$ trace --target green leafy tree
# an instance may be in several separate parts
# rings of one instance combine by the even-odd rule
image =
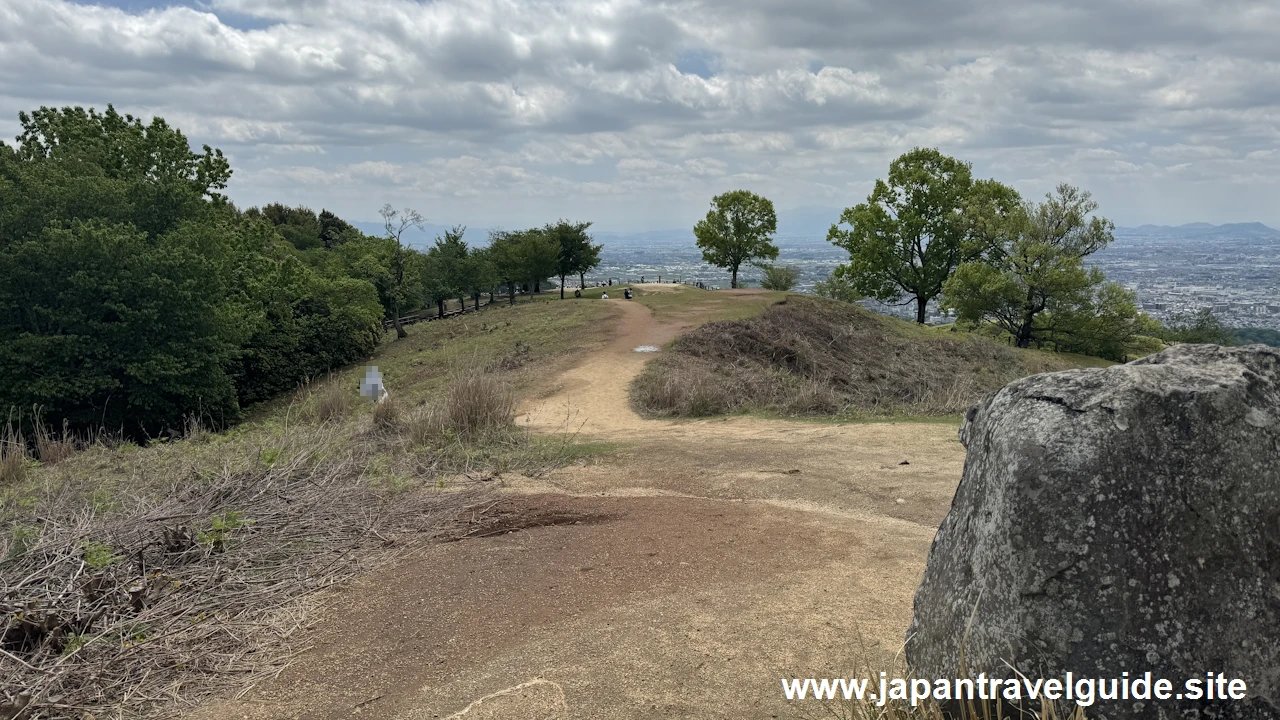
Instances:
[[[493,290],[501,281],[496,270],[491,250],[487,248],[473,248],[468,256],[464,274],[466,290],[474,302],[476,311],[480,309],[479,300],[482,294],[489,294],[489,301],[493,302]]]
[[[1236,332],[1226,326],[1213,313],[1211,308],[1202,308],[1192,313],[1178,313],[1169,319],[1163,339],[1171,343],[1236,345]]]
[[[559,278],[560,296],[564,300],[565,278],[577,273],[580,277],[580,287],[585,287],[585,273],[599,265],[602,246],[592,242],[593,238],[588,232],[591,222],[571,223],[563,219],[554,224],[548,224],[543,230],[544,234],[555,239],[559,247],[557,263],[555,274]]]
[[[328,210],[322,210],[318,217],[320,228],[320,236],[325,248],[330,250],[354,238],[359,235],[359,231],[344,220]]]
[[[394,242],[390,264],[390,284],[389,295],[391,300],[392,320],[398,339],[408,337],[400,318],[401,309],[410,305],[413,299],[412,292],[407,283],[407,249],[403,241],[403,235],[410,227],[422,230],[426,219],[415,210],[407,208],[397,212],[390,204],[386,204],[379,210],[384,222],[384,229],[386,237]]]
[[[557,238],[540,229],[531,229],[521,234],[518,246],[523,278],[529,285],[534,293],[540,292],[541,282],[556,275],[560,256],[560,244]]]
[[[1014,190],[993,180],[973,180],[970,165],[931,149],[915,148],[891,162],[887,180],[878,180],[866,202],[846,209],[827,235],[830,242],[850,252],[850,261],[836,270],[837,275],[848,280],[858,293],[886,302],[916,303],[917,322],[925,323],[927,304],[941,294],[943,285],[960,264],[978,259],[990,245],[1008,232],[1006,217],[1018,208],[1019,198]]]
[[[300,379],[366,356],[380,335],[378,295],[373,284],[346,272],[348,258],[337,255],[315,269],[302,260],[324,250],[299,251],[260,213],[240,213],[220,195],[232,171],[219,150],[192,151],[183,134],[157,117],[147,124],[109,108],[105,111],[45,108],[19,117],[23,130],[14,147],[0,142],[0,373],[16,382],[0,384],[0,408],[41,406],[55,427],[65,419],[73,430],[119,428],[136,437],[181,427],[184,415],[198,414],[219,424],[236,420],[243,405],[292,388]],[[305,227],[316,220],[309,210],[277,206],[289,227]]]
[[[864,295],[857,290],[849,279],[833,272],[831,275],[815,284],[814,291],[818,296],[848,303],[854,303],[863,299]]]
[[[792,265],[784,266],[762,263],[756,264],[763,274],[761,285],[762,289],[777,291],[788,291],[794,288],[801,274],[800,268]]]
[[[121,115],[110,105],[104,113],[78,107],[57,109],[43,107],[31,113],[19,113],[22,131],[14,148],[0,141],[0,246],[38,237],[51,223],[67,229],[74,220],[99,220],[109,224],[127,223],[154,238],[224,202],[219,191],[225,188],[232,172],[222,152],[204,145],[202,153],[193,152],[183,134],[156,117],[147,125],[130,115]]]
[[[944,307],[956,311],[958,321],[973,324],[990,320],[1014,337],[1016,346],[1026,348],[1050,330],[1049,326],[1038,321],[1044,312],[1068,313],[1095,300],[1095,290],[1105,282],[1101,271],[1084,267],[1084,259],[1112,241],[1113,223],[1103,218],[1089,216],[1097,207],[1089,193],[1063,183],[1040,204],[1026,204],[1011,220],[1009,233],[989,247],[985,258],[960,265],[944,286]]]
[[[500,283],[507,286],[510,304],[515,304],[516,284],[523,277],[524,269],[523,257],[520,251],[520,244],[523,231],[492,230],[490,234],[490,243],[486,250],[487,255],[495,276]]]
[[[736,190],[713,197],[708,214],[694,226],[697,246],[702,250],[703,261],[731,271],[731,288],[738,288],[738,273],[741,265],[757,260],[776,259],[779,250],[771,241],[777,227],[776,214],[771,200],[745,190]]]
[[[1280,347],[1280,331],[1272,329],[1264,328],[1251,327],[1249,328],[1238,328],[1234,330],[1235,344],[1241,345],[1258,344],[1262,344],[1274,347]]]
[[[154,434],[171,427],[180,427],[184,415],[194,410],[222,419],[235,417],[238,411],[233,384],[225,369],[235,354],[234,333],[219,303],[226,289],[214,263],[173,236],[152,239],[129,225],[75,220],[66,229],[50,225],[39,236],[7,247],[0,258],[0,375],[11,380],[0,385],[0,408],[42,406],[49,417],[67,420],[74,428],[101,427]]]
[[[1114,282],[1102,282],[1085,289],[1073,302],[1057,304],[1043,319],[1046,340],[1058,351],[1085,354],[1120,362],[1127,361],[1138,337],[1145,326],[1136,307],[1136,295]]]
[[[438,307],[439,317],[444,318],[444,304],[449,298],[462,296],[469,290],[469,278],[465,277],[469,270],[468,261],[469,253],[467,245],[462,238],[466,228],[456,226],[437,239],[426,255],[425,292],[426,299]]]

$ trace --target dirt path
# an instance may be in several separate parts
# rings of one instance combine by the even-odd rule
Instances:
[[[652,354],[633,352],[638,345],[662,345],[682,330],[679,322],[659,323],[641,304],[612,299],[618,314],[615,338],[562,375],[554,388],[526,407],[521,421],[545,430],[571,425],[585,435],[620,444],[618,456],[601,463],[566,469],[539,480],[513,481],[504,509],[519,532],[432,547],[419,556],[365,577],[328,608],[307,641],[315,645],[275,681],[238,702],[207,705],[197,717],[414,718],[786,718],[817,710],[782,699],[779,677],[859,673],[863,660],[885,668],[900,648],[914,592],[935,527],[946,512],[964,457],[951,424],[819,424],[739,418],[692,422],[645,421],[626,404],[626,386]]]

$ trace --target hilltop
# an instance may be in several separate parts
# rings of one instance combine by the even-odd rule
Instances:
[[[755,317],[709,323],[675,340],[670,353],[650,363],[631,389],[636,407],[653,416],[701,416],[748,411],[760,411],[797,416],[934,416],[960,413],[983,395],[1026,375],[1084,366],[1110,364],[1097,358],[1014,348],[980,335],[926,327],[870,311],[860,306],[811,296],[787,295]]]

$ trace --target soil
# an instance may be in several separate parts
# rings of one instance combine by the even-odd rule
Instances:
[[[656,353],[633,351],[637,346],[662,345],[701,320],[695,315],[659,323],[642,304],[618,298],[613,338],[585,355],[524,407],[520,421],[540,430],[565,430],[618,445],[618,452],[601,461],[568,467],[539,479],[507,478],[503,504],[467,539],[435,546],[363,577],[334,597],[302,642],[310,646],[279,677],[238,700],[209,702],[193,715],[202,718],[336,718],[357,715],[395,719],[747,718],[816,716],[817,705],[784,700],[780,677],[854,676],[891,668],[900,651],[930,541],[949,505],[964,459],[954,425],[925,423],[827,424],[740,417],[695,421],[642,420],[627,404],[627,384]]]

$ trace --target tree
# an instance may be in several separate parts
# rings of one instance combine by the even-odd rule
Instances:
[[[387,238],[394,241],[393,254],[390,267],[392,284],[390,294],[392,302],[393,323],[398,339],[408,337],[400,318],[400,308],[410,299],[405,287],[406,249],[402,240],[402,234],[412,226],[422,231],[425,220],[417,211],[407,208],[398,212],[388,203],[379,210],[384,222],[384,228]]]
[[[694,226],[694,234],[704,262],[731,270],[731,287],[738,288],[738,272],[741,265],[757,259],[776,259],[779,250],[770,242],[778,224],[771,200],[745,190],[736,190],[714,197],[707,215]]]
[[[236,352],[235,328],[219,307],[226,288],[214,262],[177,239],[169,236],[153,241],[130,225],[74,220],[67,229],[49,226],[39,236],[8,247],[0,258],[0,376],[12,380],[0,386],[0,408],[41,406],[51,418],[66,419],[73,428],[102,427],[156,433],[167,427],[180,427],[183,415],[196,409],[220,419],[237,415],[235,390],[225,368]]]
[[[1280,347],[1280,331],[1266,328],[1250,327],[1245,328],[1236,328],[1234,332],[1235,344],[1241,345],[1258,344],[1262,344],[1274,347]]]
[[[357,270],[390,276],[391,240],[360,241],[363,236],[351,228],[352,251],[327,253],[314,242],[317,219],[312,211],[272,204],[267,211],[239,211],[220,195],[232,171],[219,150],[192,151],[182,133],[157,117],[146,125],[109,107],[105,113],[71,107],[19,115],[23,130],[15,148],[0,142],[0,377],[16,379],[0,385],[0,409],[41,407],[54,428],[66,422],[72,431],[120,429],[135,437],[152,436],[180,426],[193,413],[218,424],[236,421],[245,405],[294,388],[299,381],[367,356],[380,337],[378,291]],[[316,248],[304,252],[287,242],[279,228],[297,228],[293,243]]]
[[[490,248],[473,248],[468,256],[465,271],[465,289],[473,299],[476,311],[480,309],[479,299],[481,294],[488,293],[492,303],[494,287],[502,281],[498,276]]]
[[[1168,322],[1162,339],[1174,343],[1232,345],[1237,344],[1236,332],[1224,325],[1213,313],[1211,308],[1202,308],[1192,313],[1176,313]]]
[[[792,265],[784,266],[762,263],[755,264],[763,273],[761,284],[762,289],[777,291],[788,291],[794,288],[801,274],[800,268]]]
[[[1045,339],[1059,352],[1072,352],[1100,357],[1118,362],[1126,362],[1137,337],[1147,325],[1145,317],[1137,311],[1135,294],[1116,283],[1101,282],[1086,289],[1070,303],[1056,303],[1056,309],[1045,313],[1043,321]]]
[[[864,296],[856,290],[848,279],[833,273],[826,278],[816,283],[813,291],[819,296],[847,303],[853,303],[862,300]]]
[[[468,278],[464,277],[467,270],[468,248],[462,238],[465,231],[465,227],[455,226],[442,237],[438,237],[427,253],[425,278],[426,294],[428,301],[438,306],[439,317],[444,318],[444,304],[449,298],[462,296],[468,289]]]
[[[331,250],[359,235],[359,231],[347,222],[330,211],[322,209],[318,219],[321,230],[320,235],[325,248]]]
[[[978,259],[991,244],[1007,232],[1005,218],[1018,207],[1019,197],[1014,190],[993,180],[973,181],[970,165],[932,149],[916,148],[892,161],[887,181],[878,179],[866,202],[844,210],[828,234],[828,241],[850,252],[850,262],[837,268],[836,275],[847,280],[858,293],[886,302],[916,303],[917,322],[925,323],[927,304],[941,294],[943,285],[959,264]]]
[[[565,278],[574,274],[580,274],[580,287],[585,288],[584,273],[599,265],[602,246],[592,243],[592,238],[587,231],[592,226],[590,222],[571,223],[563,219],[554,224],[548,224],[543,230],[544,234],[555,239],[559,247],[559,252],[555,274],[559,278],[560,296],[564,300]]]
[[[540,292],[540,282],[556,275],[560,254],[560,244],[557,238],[539,229],[532,229],[521,233],[518,248],[523,277],[535,293]]]
[[[1100,270],[1084,268],[1084,258],[1112,242],[1113,223],[1103,218],[1086,217],[1098,207],[1087,192],[1062,183],[1043,203],[1025,205],[1009,219],[1010,232],[989,247],[984,258],[961,264],[944,285],[944,307],[955,310],[959,321],[974,324],[989,320],[1013,336],[1016,346],[1025,348],[1052,330],[1039,320],[1042,313],[1052,312],[1064,317],[1095,300],[1095,291],[1105,280]]]
[[[510,304],[515,305],[516,283],[523,275],[523,264],[519,246],[522,233],[517,231],[491,230],[490,235],[490,243],[487,249],[487,254],[496,276],[500,282],[507,285]]]
[[[131,115],[120,115],[110,104],[104,113],[78,107],[57,109],[43,107],[29,114],[19,113],[22,131],[14,148],[0,141],[0,247],[39,236],[51,223],[66,228],[72,221],[96,219],[111,224],[126,223],[153,238],[226,203],[219,191],[225,188],[232,172],[222,152],[204,145],[202,153],[193,152],[183,134],[158,117],[146,125]]]

